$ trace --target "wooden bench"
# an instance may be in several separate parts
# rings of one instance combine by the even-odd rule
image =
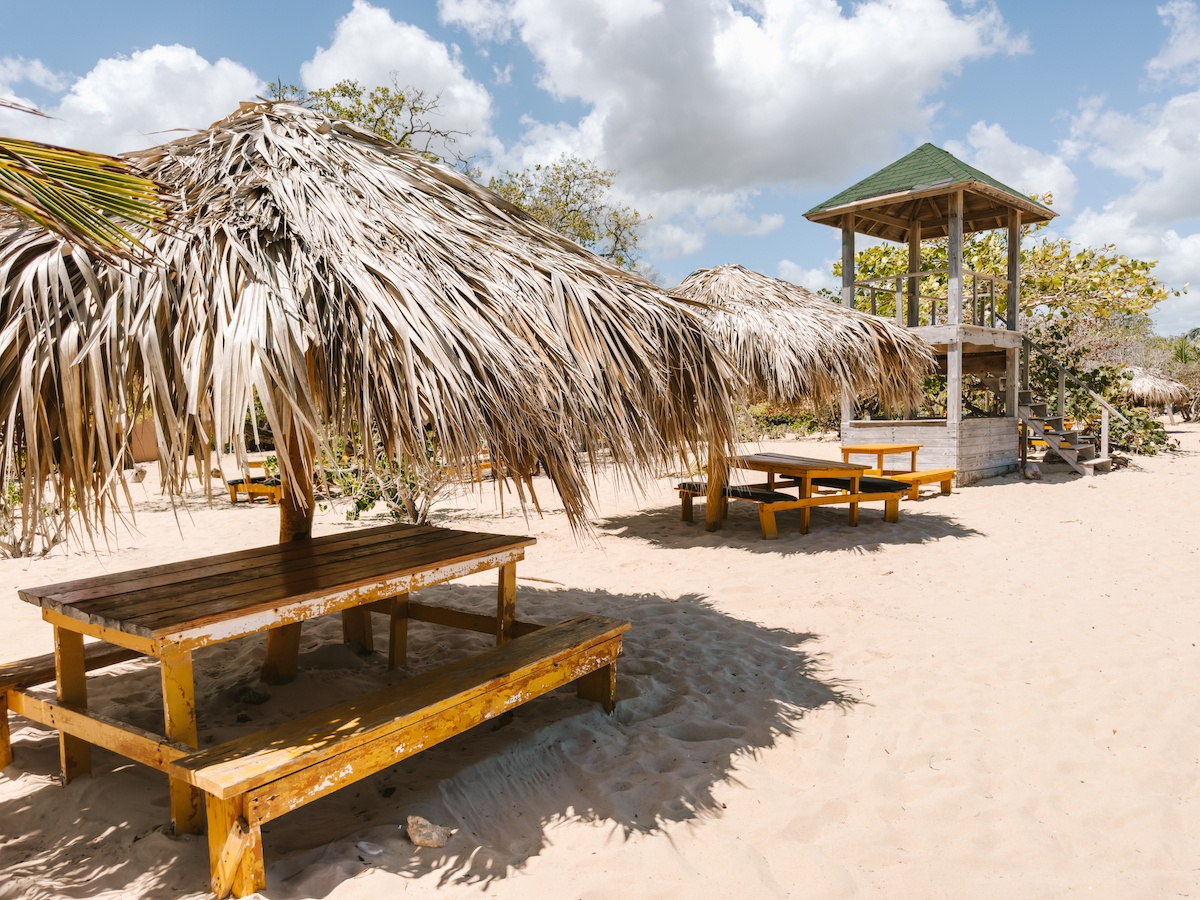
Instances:
[[[0,665],[0,769],[12,763],[12,754],[9,721],[9,709],[15,707],[19,709],[22,705],[19,698],[10,698],[10,692],[54,681],[56,677],[55,654],[52,653]],[[85,645],[84,658],[85,671],[92,671],[142,656],[140,652],[98,641]]]
[[[244,896],[266,886],[260,826],[279,816],[370,775],[562,685],[577,681],[579,696],[599,702],[610,713],[615,706],[615,664],[629,623],[593,615],[579,615],[555,625],[547,626],[450,665],[267,730],[173,760],[169,772],[205,793],[212,888],[218,898]]]
[[[761,485],[740,486],[734,485],[723,488],[723,497],[757,503],[763,539],[776,539],[778,535],[776,516],[777,512],[795,509],[806,510],[820,505],[850,504],[849,525],[858,525],[858,503],[882,500],[885,504],[885,521],[893,523],[898,521],[899,499],[908,489],[907,485],[888,482],[884,479],[865,479],[860,479],[860,492],[856,494],[816,495],[805,498],[765,488]],[[693,497],[707,495],[707,484],[703,482],[683,482],[676,486],[681,500],[681,520],[689,522],[693,521]],[[812,484],[844,482],[847,492],[851,483],[850,478],[817,478],[812,480]],[[880,489],[867,492],[863,482],[877,482]],[[808,533],[807,516],[802,516],[800,533]],[[786,480],[775,482],[786,486],[795,482]]]
[[[259,477],[230,479],[226,483],[229,491],[231,503],[237,503],[239,494],[245,494],[245,499],[251,503],[257,498],[266,498],[270,505],[279,504],[281,496],[281,482],[278,477]]]
[[[918,500],[920,484],[940,483],[941,494],[952,494],[952,485],[956,472],[956,468],[941,468],[936,469],[908,472],[885,472],[887,478],[904,482],[909,485],[908,500]],[[875,475],[882,474],[877,470],[870,470],[870,474]]]

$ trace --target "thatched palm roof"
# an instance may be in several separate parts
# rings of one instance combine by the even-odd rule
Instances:
[[[800,286],[730,264],[692,272],[672,293],[709,304],[705,317],[710,331],[748,379],[752,401],[764,400],[783,405],[813,405],[837,401],[845,387],[857,396],[874,395],[885,408],[898,408],[919,400],[921,379],[933,370],[932,350],[925,342],[907,330],[884,319],[840,306],[816,295]]]
[[[470,179],[350,125],[292,105],[249,102],[204,132],[128,156],[145,174],[178,193],[182,235],[145,235],[161,264],[136,272],[105,266],[53,234],[11,219],[0,224],[0,462],[22,460],[28,473],[27,495],[44,496],[47,479],[57,480],[87,517],[118,498],[122,425],[143,404],[156,424],[169,488],[179,491],[187,454],[226,445],[243,455],[243,426],[257,392],[278,441],[286,444],[285,473],[312,471],[313,447],[328,426],[336,433],[377,434],[384,453],[423,459],[429,433],[446,461],[471,457],[483,447],[519,470],[540,460],[577,523],[588,505],[588,483],[575,451],[608,448],[618,465],[634,471],[656,467],[673,454],[731,441],[737,376],[688,304],[559,237]]]
[[[1169,378],[1156,371],[1134,366],[1127,366],[1124,372],[1130,379],[1124,387],[1124,392],[1133,402],[1143,406],[1156,407],[1187,402],[1190,396],[1189,388],[1182,383]]]

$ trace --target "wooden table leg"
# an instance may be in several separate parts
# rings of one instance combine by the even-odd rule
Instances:
[[[800,515],[800,533],[805,534],[809,533],[811,513],[811,507],[804,506],[799,509]],[[807,499],[812,497],[812,485],[811,476],[804,474],[801,478],[799,495],[801,499]]]
[[[856,501],[849,504],[848,524],[852,527],[857,527],[859,520],[859,505]],[[860,493],[859,488],[861,478],[857,475],[851,475],[851,493],[856,494]]]
[[[86,669],[83,634],[55,626],[54,630],[57,697],[59,701],[82,710],[87,709]],[[79,775],[91,773],[91,747],[87,740],[59,731],[60,760],[64,784],[68,783]]]
[[[298,656],[301,633],[301,623],[297,622],[276,627],[268,631],[266,651],[260,679],[268,684],[285,684],[295,679],[298,669]]]
[[[245,818],[245,801],[244,794],[225,800],[210,796],[207,801],[208,838],[210,859],[211,887],[215,895],[221,900],[232,894],[239,898],[266,888],[265,871],[260,827],[248,825]]]
[[[497,644],[512,640],[515,635],[516,585],[516,562],[511,562],[500,566],[499,571],[497,599],[496,636]]]
[[[407,592],[392,597],[390,601],[389,620],[389,638],[388,671],[406,664],[408,628],[408,610],[409,596]]]
[[[190,650],[175,654],[165,655],[160,659],[166,735],[170,739],[198,749],[192,661]],[[204,817],[202,794],[185,781],[170,778],[170,810],[175,835],[202,833]]]
[[[358,606],[342,610],[343,643],[355,645],[362,653],[369,654],[374,651],[373,635],[370,608],[366,606]]]
[[[7,702],[7,693],[0,689],[0,770],[11,764],[13,760]]]

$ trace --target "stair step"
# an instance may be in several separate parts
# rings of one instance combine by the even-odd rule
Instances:
[[[1086,460],[1081,460],[1080,464],[1086,468],[1093,474],[1097,471],[1107,472],[1111,471],[1112,465],[1112,458],[1107,457],[1098,457]]]
[[[1031,390],[1020,390],[1018,393],[1018,404],[1028,406],[1032,401],[1033,395]]]

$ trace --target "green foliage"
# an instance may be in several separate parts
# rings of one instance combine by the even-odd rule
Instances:
[[[1125,379],[1120,365],[1102,364],[1084,368],[1089,348],[1077,335],[1087,320],[1062,314],[1037,320],[1030,329],[1030,338],[1056,360],[1071,370],[1081,382],[1119,411],[1130,421],[1128,425],[1113,417],[1110,421],[1110,449],[1153,456],[1163,450],[1176,450],[1179,443],[1170,439],[1161,423],[1147,410],[1129,405],[1121,396]],[[1092,435],[1099,435],[1102,417],[1101,407],[1086,390],[1069,377],[1066,381],[1066,413],[1073,418],[1076,427]],[[1035,396],[1050,399],[1058,396],[1058,369],[1036,353],[1030,363],[1030,387]]]
[[[841,412],[833,407],[815,412],[800,412],[763,402],[751,405],[739,412],[739,440],[746,441],[780,438],[792,434],[810,434],[820,432],[837,431]]]
[[[1044,238],[1035,242],[1023,241],[1021,256],[1021,310],[1025,315],[1067,312],[1098,317],[1144,315],[1165,298],[1186,293],[1186,288],[1171,290],[1153,274],[1157,261],[1137,259],[1117,252],[1115,245],[1082,247],[1065,238]],[[1008,232],[996,230],[971,234],[964,239],[963,263],[966,270],[992,276],[1007,277]],[[878,244],[856,253],[856,280],[863,281],[908,273],[908,248],[895,244]],[[945,269],[948,264],[948,240],[942,239],[922,242],[921,270]],[[946,296],[947,275],[941,274],[925,277],[920,288],[923,295]],[[879,294],[878,315],[894,316],[895,306],[890,294]],[[1022,229],[1023,238],[1042,230],[1044,223]],[[1003,313],[1004,297],[997,297],[997,312]],[[834,264],[834,275],[841,277],[841,261]],[[1050,196],[1033,198],[1049,203]]]
[[[306,106],[331,117],[356,124],[402,147],[415,149],[431,160],[465,165],[464,161],[454,156],[448,159],[444,155],[465,132],[438,126],[433,119],[440,114],[440,95],[431,95],[410,85],[402,85],[393,71],[391,86],[382,85],[367,89],[360,81],[349,79],[340,81],[331,87],[306,92],[297,86],[278,81],[270,84],[268,92],[271,99],[288,101]]]
[[[327,496],[337,496],[348,503],[346,519],[355,521],[381,503],[385,506],[384,515],[388,518],[413,524],[427,524],[432,504],[451,482],[431,434],[427,431],[425,459],[421,460],[391,459],[377,448],[373,462],[369,465],[353,451],[351,443],[339,438],[333,439],[330,444],[334,449],[333,457],[326,456],[321,463],[326,477],[322,487]]]
[[[552,164],[535,166],[516,172],[507,171],[489,180],[488,187],[513,204],[520,207],[545,226],[623,267],[634,268],[640,227],[647,218],[636,210],[616,203],[609,195],[616,173],[602,169],[593,162],[576,156],[564,155]]]

